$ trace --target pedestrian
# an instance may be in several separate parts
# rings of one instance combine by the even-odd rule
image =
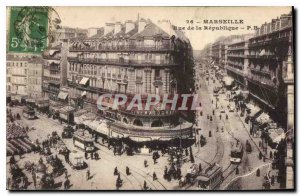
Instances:
[[[112,148],[114,148],[113,151],[115,157],[117,150],[115,146]]]
[[[176,173],[177,171],[177,176],[179,180],[181,177],[181,170],[178,166],[177,168],[177,169]]]
[[[33,169],[32,174],[33,183],[36,190],[36,175]]]
[[[220,121],[222,117],[221,113],[219,117],[220,117]]]
[[[228,120],[228,115],[226,113],[226,120]]]
[[[185,155],[188,156],[189,155],[188,150],[189,149],[185,148]]]
[[[88,168],[86,175],[87,182],[90,178],[90,170]]]
[[[239,173],[239,170],[237,166],[236,168],[236,175],[240,174]]]
[[[144,160],[144,167],[145,167],[149,166],[147,164],[147,160]]]
[[[64,182],[64,189],[67,190],[69,188],[70,184],[70,180],[67,178]]]
[[[271,185],[274,185],[275,181],[275,176],[273,174],[271,177]]]
[[[67,180],[68,176],[68,172],[66,168],[65,173],[65,177]]]
[[[144,181],[143,189],[146,190],[147,190],[148,186],[147,188],[147,184],[145,180]]]
[[[202,166],[200,162],[199,164],[199,172],[203,171],[202,170]]]
[[[126,166],[126,175],[130,175],[130,170],[128,166]]]
[[[98,152],[95,152],[94,155],[95,159],[98,160],[99,160],[99,156]]]
[[[260,175],[260,169],[258,168],[256,172],[256,176],[259,177]]]
[[[88,159],[88,154],[85,150],[85,154],[84,152],[85,156],[85,159]]]
[[[168,169],[166,165],[164,171],[164,176],[163,176],[165,180],[167,177]]]
[[[212,110],[212,114],[215,115],[215,110]]]
[[[118,175],[119,171],[118,173],[118,170],[116,166],[114,170],[114,175]]]
[[[210,129],[209,133],[209,137],[212,137],[212,134]]]
[[[122,184],[122,179],[120,178],[120,174],[119,172],[117,179],[117,181],[120,183],[118,184]]]
[[[157,176],[155,172],[153,172],[153,181],[157,180]]]

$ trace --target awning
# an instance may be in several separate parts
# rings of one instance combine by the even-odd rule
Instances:
[[[233,84],[234,80],[232,77],[228,76],[224,76],[223,79],[224,82],[226,86],[231,86]]]
[[[62,113],[67,113],[72,112],[76,109],[70,106],[66,106],[64,107],[63,107],[58,111]]]
[[[249,110],[250,108],[250,112],[249,116],[252,117],[253,117],[260,112],[261,112],[261,109],[259,107],[252,104],[246,104],[246,106]]]
[[[61,91],[60,93],[59,91],[58,98],[62,100],[66,100],[67,96],[68,98],[68,93],[64,92]]]
[[[107,123],[103,121],[103,122],[100,123],[95,131],[102,134],[107,135],[109,135],[109,129]]]
[[[281,140],[285,138],[285,134],[283,129],[281,128],[277,128],[275,129],[270,129],[268,130],[270,139],[275,143],[279,143]]]
[[[85,91],[84,90],[81,94],[81,96],[86,96],[87,92]]]
[[[83,77],[79,84],[84,85],[86,85],[89,79],[90,78]]]
[[[263,112],[264,113],[262,113],[256,118],[256,122],[260,123],[261,124],[269,123],[272,122],[272,121],[269,115]]]

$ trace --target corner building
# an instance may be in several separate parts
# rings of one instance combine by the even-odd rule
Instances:
[[[70,40],[70,44],[67,66],[67,81],[69,89],[70,102],[78,109],[82,108],[101,116],[108,118],[112,121],[109,126],[109,131],[105,133],[108,137],[114,137],[127,138],[135,142],[164,141],[169,141],[175,139],[185,139],[189,140],[192,136],[192,129],[194,117],[193,112],[187,112],[173,111],[169,109],[164,110],[160,110],[160,105],[154,106],[149,111],[138,110],[134,107],[130,112],[121,106],[118,110],[112,110],[112,104],[110,100],[104,105],[110,109],[104,111],[97,108],[97,100],[100,95],[107,93],[125,94],[130,97],[140,93],[144,104],[148,94],[156,94],[162,97],[166,94],[170,96],[176,94],[193,93],[194,89],[192,48],[188,38],[186,38],[183,32],[173,30],[171,23],[166,20],[159,21],[157,25],[149,20],[141,19],[137,21],[127,21],[123,24],[119,22],[113,23],[106,23],[105,27],[93,30],[94,34],[90,32],[89,37],[81,40],[75,39]],[[175,142],[173,143],[184,144],[181,142]]]

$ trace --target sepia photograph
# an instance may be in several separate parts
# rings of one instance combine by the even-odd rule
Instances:
[[[6,6],[6,156],[6,190],[13,191],[63,190],[68,191],[83,190],[106,191],[286,191],[295,190],[295,144],[294,131],[295,107],[294,103],[295,47],[295,11],[293,6],[262,7],[186,7],[182,6],[158,7],[128,6],[120,7],[88,6]]]

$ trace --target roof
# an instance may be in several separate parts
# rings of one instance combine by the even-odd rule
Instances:
[[[217,173],[217,172],[221,170],[221,168],[218,164],[214,163],[215,164],[209,165],[205,168],[202,171],[199,176],[200,179],[201,177],[205,179],[208,178],[209,178],[213,175]]]
[[[7,139],[18,138],[23,137],[27,137],[27,135],[24,129],[24,128],[19,125],[12,123],[14,124],[8,124],[6,130],[7,135],[6,133],[6,135]]]
[[[10,55],[7,55],[7,56],[6,60],[9,61],[28,61],[31,59],[28,57],[18,57]]]
[[[101,38],[104,34],[104,27],[103,27],[99,29],[98,28],[97,34],[94,35],[86,39],[96,39]]]
[[[165,38],[169,38],[170,36],[170,35],[166,33],[163,29],[159,27],[155,24],[154,23],[150,23],[145,26],[144,30],[139,33],[137,33],[131,37],[131,39],[135,39],[139,37],[151,37],[159,35]]]
[[[69,93],[64,92],[60,91],[62,92],[59,92],[58,97],[60,99],[65,100],[67,98],[68,94]]]
[[[43,58],[39,57],[33,57],[27,62],[30,63],[41,64],[45,63],[44,62]]]

